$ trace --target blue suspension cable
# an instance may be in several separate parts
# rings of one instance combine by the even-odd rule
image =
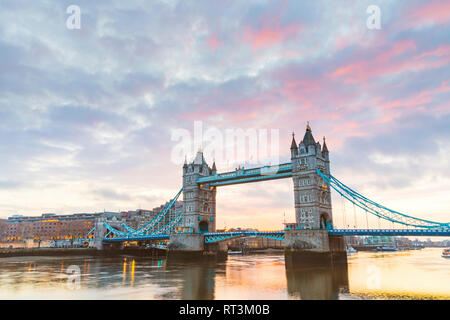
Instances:
[[[143,235],[147,233],[152,228],[156,225],[163,219],[173,206],[180,195],[183,189],[182,187],[179,192],[177,194],[162,211],[146,224],[136,230],[133,229],[125,224],[122,225],[128,230],[130,234]]]
[[[347,186],[331,175],[328,176],[316,169],[316,172],[336,191],[342,196],[357,206],[379,218],[404,225],[425,228],[450,228],[450,223],[440,223],[418,218],[412,217],[387,208],[361,195]]]
[[[350,193],[354,199],[360,199],[370,204],[375,206],[380,209],[394,216],[394,218],[387,216],[387,220],[393,221],[399,223],[406,225],[407,224],[413,225],[419,227],[442,227],[450,224],[444,224],[422,219],[406,215],[390,209],[383,206],[361,195],[355,191],[346,186],[337,179],[330,175],[331,179],[335,182],[342,188],[346,191]]]

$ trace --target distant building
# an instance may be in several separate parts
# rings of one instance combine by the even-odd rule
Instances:
[[[368,236],[370,237],[365,237],[363,240],[363,244],[366,245],[381,245],[379,246],[388,245],[395,245],[395,238],[391,236]]]
[[[96,218],[104,213],[83,213],[68,215],[60,215],[47,213],[37,217],[17,215],[14,215],[0,222],[0,241],[8,243],[15,242],[25,242],[29,240],[40,243],[41,241],[54,240],[73,240],[86,237],[90,230],[94,227]]]
[[[151,229],[153,231],[157,231],[170,222],[182,211],[183,207],[183,201],[176,201],[172,207],[164,216],[160,221],[157,217],[161,217],[164,209],[168,206],[169,202],[165,203],[165,204],[150,210],[139,209],[134,211],[121,212],[122,218],[126,220],[127,225],[134,229],[138,229],[144,226],[154,219],[155,222],[158,221]]]
[[[3,241],[3,237],[6,235],[7,225],[8,227],[7,220],[3,219],[0,219],[0,241]]]
[[[266,238],[256,237],[246,237],[242,238],[237,238],[231,239],[227,241],[228,248],[231,250],[238,250],[255,251],[272,248],[275,249],[279,249],[284,248],[284,242],[280,240]]]
[[[136,230],[156,218],[157,223],[151,228],[151,231],[156,231],[176,218],[183,208],[183,202],[178,200],[164,216],[160,213],[166,208],[169,203],[162,205],[151,210],[145,210],[141,209],[133,211],[119,212],[83,213],[61,215],[53,213],[45,213],[40,216],[33,216],[13,215],[5,219],[0,219],[0,247],[30,247],[30,240],[34,243],[33,247],[40,247],[44,242],[47,246],[50,243],[56,246],[70,246],[81,241],[83,239],[94,237],[94,233],[88,234],[94,228],[96,220],[101,217],[105,217],[107,221],[123,222]],[[160,220],[156,217],[162,217]]]
[[[285,227],[283,228],[286,230],[298,229],[297,228],[297,223],[295,222],[291,223],[283,223]]]

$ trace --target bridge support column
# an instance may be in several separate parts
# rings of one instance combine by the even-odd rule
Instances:
[[[168,247],[169,248],[168,255],[169,258],[181,258],[194,259],[199,258],[203,255],[204,247],[204,234],[200,233],[173,233],[170,237],[170,241]]]
[[[213,256],[220,260],[223,260],[227,258],[228,254],[228,246],[226,241],[220,241],[218,242],[205,244],[205,248],[204,255],[209,256]]]
[[[172,233],[170,239],[168,255],[168,259],[184,259],[191,260],[189,259],[214,258],[222,258],[227,256],[227,244],[222,242],[217,243],[205,244],[205,237],[203,233]]]
[[[343,236],[330,236],[327,230],[319,229],[298,229],[296,230],[285,230],[285,236],[286,242],[285,255],[286,265],[301,266],[328,266],[340,262],[346,262],[346,250]]]
[[[104,225],[104,218],[97,218],[95,224],[95,228],[94,233],[95,237],[94,242],[94,247],[98,250],[102,250],[103,248],[103,239],[106,233],[106,229]]]

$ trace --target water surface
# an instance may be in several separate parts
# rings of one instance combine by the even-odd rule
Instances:
[[[442,249],[429,248],[417,251],[412,251],[381,253],[359,252],[349,257],[348,265],[331,268],[295,269],[286,269],[283,255],[274,254],[237,256],[231,254],[227,261],[218,263],[213,261],[208,262],[184,263],[133,257],[96,258],[92,257],[21,257],[1,258],[0,263],[0,299],[450,299],[450,259],[445,259],[440,256]]]

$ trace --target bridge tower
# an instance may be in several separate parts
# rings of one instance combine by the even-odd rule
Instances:
[[[298,147],[293,133],[291,148],[291,156],[294,191],[294,196],[296,219],[297,227],[301,229],[332,229],[332,212],[330,188],[316,172],[316,168],[326,174],[330,174],[330,169],[329,152],[324,138],[322,147],[320,142],[316,142],[312,134],[312,131],[308,122],[304,136]]]
[[[204,158],[203,153],[200,149],[196,155],[195,159],[189,164],[185,161],[183,168],[183,218],[180,226],[187,231],[197,233],[216,232],[216,188],[211,186],[208,184],[198,184],[197,181],[199,177],[214,174],[216,173],[216,167],[214,162],[212,168],[209,167]]]

